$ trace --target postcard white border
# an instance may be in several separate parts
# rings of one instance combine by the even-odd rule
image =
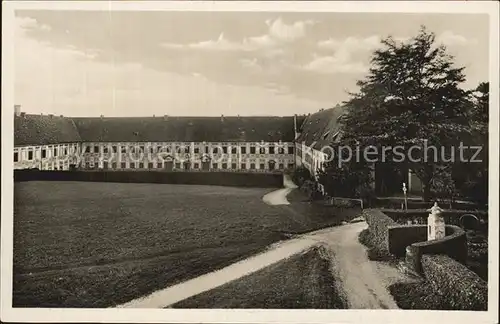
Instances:
[[[107,1],[53,1],[10,1],[2,3],[2,139],[2,161],[1,274],[1,320],[7,322],[67,322],[154,323],[158,322],[175,323],[358,323],[362,322],[377,323],[446,323],[498,323],[498,258],[499,134],[498,126],[499,116],[499,6],[496,1],[479,2],[473,1],[380,1],[313,1],[293,2],[277,1],[221,2],[199,1],[194,2],[140,1],[115,2]],[[244,11],[305,12],[363,12],[376,13],[389,12],[412,13],[477,13],[490,14],[490,117],[489,216],[489,303],[487,312],[453,311],[373,310],[254,310],[234,309],[230,310],[132,309],[58,309],[12,308],[13,186],[12,170],[14,85],[13,61],[13,29],[14,11],[23,9],[76,10],[181,11]]]

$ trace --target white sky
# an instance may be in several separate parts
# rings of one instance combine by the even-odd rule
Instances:
[[[141,12],[17,11],[15,31],[15,101],[28,113],[50,113],[68,116],[100,116],[205,115],[284,115],[308,113],[333,106],[348,98],[346,91],[356,91],[355,82],[366,74],[371,52],[378,46],[380,38],[391,35],[397,38],[404,39],[415,35],[421,24],[436,33],[440,42],[446,44],[458,65],[466,67],[467,83],[465,87],[475,87],[479,82],[488,80],[488,16],[456,14],[307,13],[219,12]]]

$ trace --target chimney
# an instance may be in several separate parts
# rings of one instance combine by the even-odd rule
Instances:
[[[168,117],[168,115],[164,115],[163,120],[164,118],[164,121],[168,120],[169,115]]]
[[[25,112],[21,112],[20,116],[21,114],[21,117],[25,117],[26,113]]]
[[[100,117],[101,119],[105,116],[101,114]]]
[[[52,114],[47,115],[51,118],[53,118],[54,115]]]
[[[224,122],[224,115],[221,115],[221,122]]]
[[[16,105],[18,104],[14,105],[14,108],[15,116],[20,116],[21,114],[21,105]]]
[[[62,114],[60,116],[61,118],[64,117]]]

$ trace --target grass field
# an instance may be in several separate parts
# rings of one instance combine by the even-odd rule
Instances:
[[[273,242],[284,238],[283,233],[303,232],[338,223],[355,214],[331,209],[317,210],[300,201],[288,206],[268,206],[260,199],[270,189],[177,185],[64,182],[27,182],[15,184],[14,223],[14,307],[107,307],[119,304],[232,263],[242,258],[258,252]]]
[[[346,305],[338,292],[329,269],[329,261],[323,258],[321,248],[314,248],[302,254],[293,256],[257,272],[230,283],[180,302],[174,305],[173,308],[252,308],[256,309],[271,308],[306,309],[345,309]]]

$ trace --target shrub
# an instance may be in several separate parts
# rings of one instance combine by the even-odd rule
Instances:
[[[375,209],[363,209],[363,215],[365,219],[369,226],[369,230],[372,236],[372,241],[375,246],[381,251],[388,254],[388,230],[389,226],[393,226],[398,225],[394,220],[389,217],[379,210]]]
[[[470,270],[463,265],[444,255],[424,255],[422,258],[422,267],[425,276],[437,293],[447,299],[452,309],[461,310],[487,310],[488,287],[486,282]]]
[[[307,181],[312,181],[313,179],[311,174],[309,170],[303,166],[300,166],[293,170],[292,177],[293,182],[299,186],[300,187]]]

